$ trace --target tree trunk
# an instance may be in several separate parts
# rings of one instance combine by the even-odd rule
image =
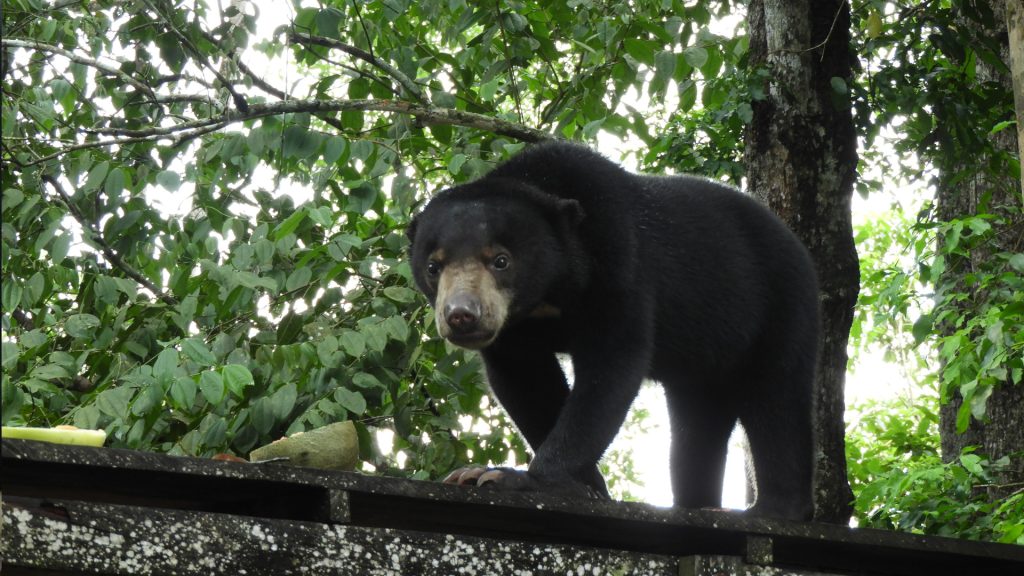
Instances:
[[[1024,3],[1011,1],[1006,3],[1006,16],[1005,20],[1008,34],[1008,48],[1012,75],[1011,88],[1013,89],[1017,122],[1017,136],[1018,156],[1022,167],[1024,167]],[[1022,177],[1020,183],[1022,204],[1024,202],[1024,177]]]
[[[748,16],[751,67],[764,66],[771,72],[764,100],[753,103],[754,118],[746,133],[745,157],[750,190],[785,220],[807,246],[815,262],[819,278],[822,321],[822,335],[816,380],[814,422],[816,438],[815,519],[846,524],[852,511],[853,496],[847,478],[844,431],[844,386],[847,363],[847,342],[859,289],[859,263],[853,239],[850,205],[858,158],[852,114],[845,90],[852,77],[854,57],[850,49],[850,16],[848,3],[843,0],[751,0]]]
[[[1013,130],[1003,130],[990,135],[991,149],[964,150],[955,137],[940,139],[942,161],[937,197],[937,212],[940,220],[947,221],[971,216],[983,212],[996,215],[999,219],[988,220],[996,230],[992,241],[973,248],[967,255],[947,254],[945,270],[938,285],[970,296],[947,304],[961,314],[972,316],[979,314],[998,296],[979,290],[975,278],[981,270],[994,268],[992,255],[1001,252],[1021,252],[1024,248],[1024,217],[1021,210],[1024,203],[1019,182],[1008,176],[1010,168],[999,158],[1018,156],[1018,136]],[[1019,457],[1024,445],[1024,385],[1014,385],[1008,373],[1006,380],[996,385],[987,402],[984,423],[972,419],[965,433],[957,433],[957,415],[964,401],[958,390],[950,390],[949,401],[940,407],[940,431],[942,454],[945,461],[955,461],[966,446],[976,446],[993,461],[1006,456],[1014,457],[1009,467],[991,490],[994,498],[1009,496],[1024,480],[1024,458]],[[1007,3],[997,0],[990,3],[995,14],[994,28],[985,30],[975,19],[960,18],[960,25],[980,36],[993,38],[1000,44],[1002,61],[1010,64]],[[1010,74],[978,58],[974,82],[1001,84],[1008,92],[1015,89]],[[942,334],[948,336],[961,328],[947,321],[938,327]],[[1018,122],[1023,120],[1018,109]]]

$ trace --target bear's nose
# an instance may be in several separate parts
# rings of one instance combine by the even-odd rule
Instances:
[[[455,332],[465,334],[473,331],[476,329],[481,312],[480,302],[476,299],[467,294],[458,294],[451,297],[444,307],[446,321],[450,328]]]

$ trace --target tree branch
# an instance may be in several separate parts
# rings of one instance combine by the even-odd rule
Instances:
[[[251,69],[243,63],[241,58],[232,53],[229,55],[234,63],[242,73],[250,78],[253,84],[265,92],[282,100],[290,100],[294,98],[291,95],[280,89],[272,85],[259,76]],[[342,123],[336,119],[328,116],[318,115],[321,120],[341,132],[344,130]]]
[[[45,163],[71,152],[84,149],[99,148],[110,146],[121,146],[135,143],[146,142],[159,138],[155,136],[142,136],[136,137],[92,141],[68,146],[46,156],[40,157],[30,162],[21,163],[14,160],[20,167],[25,168]],[[203,131],[198,133],[193,129],[181,129],[177,135],[180,140],[185,140],[195,136],[215,130],[223,126],[215,121],[202,126]]]
[[[126,263],[120,257],[106,241],[101,234],[85,217],[74,204],[61,185],[53,176],[43,175],[42,180],[48,183],[60,197],[62,201],[67,207],[72,216],[87,232],[91,240],[96,243],[107,260],[126,275],[152,292],[155,296],[168,305],[175,306],[179,302],[173,297],[164,293],[152,282]]]
[[[369,111],[402,113],[418,118],[424,125],[455,125],[480,129],[530,142],[552,139],[552,135],[531,127],[481,114],[445,108],[426,106],[403,101],[370,99],[366,100],[291,100],[266,104],[250,104],[248,111],[230,110],[220,116],[184,122],[178,125],[137,129],[110,128],[106,129],[89,129],[90,133],[130,137],[123,142],[161,138],[188,131],[207,128],[213,125],[224,125],[263,117],[302,112],[317,114],[342,111]],[[112,140],[104,144],[119,144],[121,140]]]
[[[328,38],[315,36],[293,31],[289,36],[289,41],[305,45],[317,45],[340,50],[354,57],[364,61],[381,70],[394,79],[405,89],[407,93],[421,103],[427,104],[428,100],[419,85],[398,69],[381,59],[359,48]]]
[[[144,93],[148,94],[156,100],[157,97],[149,86],[141,82],[117,68],[89,57],[73,53],[60,47],[31,40],[4,38],[0,42],[4,47],[32,49],[62,56],[72,61],[95,68],[100,71],[117,77]]]
[[[179,40],[186,49],[191,52],[198,62],[207,68],[217,79],[225,90],[229,92],[236,107],[243,111],[248,110],[248,103],[246,99],[236,91],[233,85],[213,66],[202,52],[196,48],[190,39],[177,29],[172,20],[160,11],[153,3],[148,0],[143,0],[143,3],[147,5],[167,27]]]
[[[511,89],[519,120],[522,122],[524,118],[518,84],[512,58],[506,30],[502,13],[500,0],[495,0],[496,19],[498,23],[503,45],[505,59],[509,75]]]

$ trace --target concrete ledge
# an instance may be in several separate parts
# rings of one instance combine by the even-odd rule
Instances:
[[[752,518],[731,512],[667,509],[632,503],[571,500],[536,494],[515,494],[348,473],[203,460],[121,450],[76,447],[3,439],[2,448],[3,531],[0,540],[4,574],[354,574],[574,574],[791,575],[842,574],[920,575],[951,574],[1024,574],[1024,547]]]

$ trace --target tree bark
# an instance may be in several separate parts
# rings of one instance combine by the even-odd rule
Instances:
[[[1002,165],[996,156],[1011,157],[1019,154],[1018,135],[1010,130],[1003,130],[989,136],[992,146],[991,150],[964,150],[954,137],[940,139],[942,162],[937,193],[937,211],[939,220],[948,221],[985,212],[999,217],[988,221],[996,228],[993,241],[974,248],[965,256],[947,255],[945,271],[938,284],[970,297],[949,304],[961,314],[976,315],[994,296],[978,289],[974,277],[979,270],[993,268],[992,254],[1000,252],[1021,252],[1024,248],[1024,218],[1021,211],[1024,200],[1020,193],[1020,183],[1008,175],[1009,169],[995,171],[990,167]],[[1024,479],[1024,459],[1018,456],[1024,449],[1024,385],[1014,385],[1009,375],[1005,381],[997,384],[987,402],[984,423],[973,419],[964,433],[957,433],[957,415],[963,402],[958,390],[950,390],[949,401],[940,407],[940,431],[942,454],[945,461],[956,461],[965,447],[976,446],[993,461],[1009,455],[1012,459],[1009,467],[990,490],[994,498],[1005,497],[1019,489]],[[994,29],[985,29],[976,20],[959,17],[959,24],[979,36],[989,36],[999,43],[1003,62],[1010,64],[1008,25],[1010,17],[1007,8],[1018,0],[997,0],[992,2]],[[978,58],[974,82],[1001,85],[1010,93],[1014,88],[1010,73]],[[950,335],[961,327],[946,322],[938,327],[942,335]],[[1018,109],[1018,122],[1023,120]],[[940,119],[943,111],[936,110]],[[1024,98],[1018,93],[1018,102]]]
[[[822,320],[822,334],[815,388],[815,519],[846,524],[852,511],[853,496],[848,481],[845,455],[844,394],[848,337],[859,289],[859,263],[853,239],[850,205],[858,158],[852,114],[845,90],[851,79],[855,60],[850,48],[850,5],[843,0],[752,0],[748,10],[751,67],[763,66],[770,72],[764,99],[753,103],[754,116],[745,136],[745,156],[750,191],[781,216],[808,247],[815,262],[819,279]]]
[[[1022,167],[1024,167],[1024,3],[1011,1],[1006,3],[1005,18],[1008,35],[1009,62],[1011,69],[1011,86],[1013,90],[1017,123],[1017,136],[1018,156]],[[1022,204],[1024,202],[1024,178],[1021,178],[1020,184]]]

